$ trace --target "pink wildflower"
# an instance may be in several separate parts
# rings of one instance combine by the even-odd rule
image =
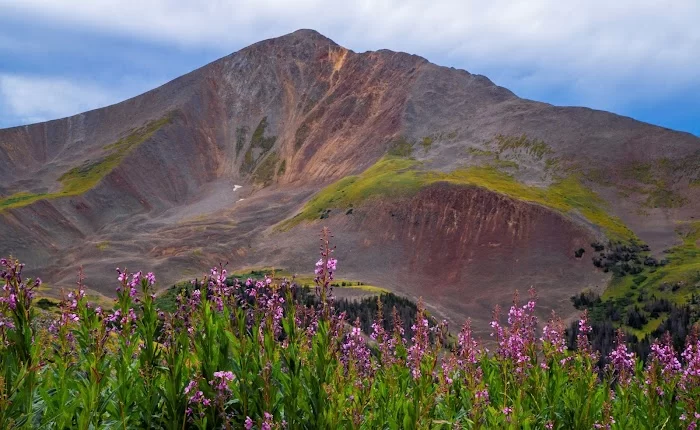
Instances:
[[[617,346],[609,355],[610,362],[609,369],[617,375],[619,383],[623,385],[628,385],[634,375],[635,359],[634,353],[628,352],[626,344],[624,340],[624,334],[620,328],[617,332]]]
[[[411,327],[414,334],[412,338],[412,344],[408,350],[408,365],[411,370],[412,375],[414,379],[419,379],[421,376],[421,366],[423,358],[429,347],[429,326],[421,300],[419,301],[415,324]]]
[[[357,318],[351,332],[346,336],[345,341],[341,346],[341,360],[347,369],[351,364],[354,365],[360,375],[364,377],[369,376],[371,370],[370,351],[366,344],[360,328],[360,320]]]

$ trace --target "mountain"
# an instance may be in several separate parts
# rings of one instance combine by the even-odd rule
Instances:
[[[93,294],[112,295],[116,266],[157,272],[162,285],[195,277],[209,265],[227,261],[230,268],[281,267],[307,274],[314,262],[321,226],[328,225],[334,234],[341,277],[379,285],[413,297],[422,296],[431,310],[452,320],[471,315],[482,329],[495,303],[508,304],[513,291],[536,287],[542,304],[567,316],[575,312],[568,298],[586,288],[629,293],[628,285],[665,295],[665,275],[684,282],[676,296],[695,292],[694,270],[700,270],[697,218],[700,210],[700,138],[587,108],[559,107],[523,99],[479,75],[432,64],[418,56],[384,50],[356,54],[312,30],[300,30],[288,35],[256,43],[144,94],[115,105],[59,120],[0,130],[0,255],[14,255],[48,282],[48,295],[58,295],[60,287],[72,286],[79,265],[83,266]],[[648,280],[631,282],[624,264],[635,261],[655,275]],[[670,263],[644,266],[638,258],[665,258]],[[599,257],[590,244],[595,242],[607,245]]]

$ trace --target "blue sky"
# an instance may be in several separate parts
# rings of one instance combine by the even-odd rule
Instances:
[[[183,0],[105,0],[82,2],[51,0],[0,0],[0,127],[8,127],[67,116],[132,97],[252,43],[303,28],[313,28],[356,52],[385,48],[418,54],[435,63],[485,75],[523,97],[561,105],[586,106],[610,111],[655,124],[700,135],[700,24],[700,2],[696,0],[531,0],[525,1],[421,0],[365,0],[352,2],[332,0],[261,0],[196,2]]]

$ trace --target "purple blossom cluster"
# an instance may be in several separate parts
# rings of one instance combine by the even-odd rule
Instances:
[[[377,366],[383,365],[388,366],[392,365],[396,359],[395,351],[396,345],[396,336],[393,336],[386,331],[384,327],[384,317],[382,307],[382,303],[380,299],[377,300],[377,314],[371,326],[372,330],[369,338],[378,345],[379,352],[380,354]],[[403,336],[403,328],[399,327],[402,333],[398,336]]]
[[[650,365],[654,365],[659,367],[661,374],[667,382],[677,375],[681,370],[681,364],[673,347],[672,340],[668,332],[664,337],[662,342],[656,341],[651,345]]]
[[[325,273],[327,273],[329,277],[329,281],[333,279],[333,274],[337,268],[337,259],[333,258],[328,258],[325,266],[326,270]],[[324,259],[322,258],[317,261],[316,266],[314,271],[315,275],[320,276],[324,274]]]
[[[15,260],[2,258],[0,261],[0,281],[2,284],[2,294],[0,294],[0,345],[6,344],[6,338],[5,334],[7,330],[14,330],[17,325],[18,318],[22,319],[26,319],[26,315],[29,311],[34,297],[34,289],[40,286],[42,282],[39,278],[23,280],[22,276],[22,272],[24,265]],[[25,314],[21,318],[20,314]]]
[[[576,347],[579,352],[593,363],[597,362],[598,356],[597,351],[594,351],[592,346],[588,337],[593,330],[588,321],[588,312],[586,309],[581,316],[578,325],[578,333],[576,339]]]
[[[457,366],[460,371],[466,385],[471,390],[475,393],[475,405],[477,409],[482,408],[488,405],[489,401],[487,386],[482,385],[483,379],[483,372],[478,362],[483,358],[485,351],[480,347],[478,342],[475,338],[471,326],[471,320],[468,319],[458,334],[458,343],[456,352]]]
[[[414,334],[411,340],[411,345],[408,350],[407,366],[408,366],[414,379],[419,379],[422,375],[422,371],[421,367],[424,355],[427,353],[430,347],[430,331],[428,319],[426,317],[422,302],[423,301],[419,301],[415,324],[411,328]]]
[[[550,352],[557,355],[563,355],[566,351],[566,340],[564,336],[564,329],[563,322],[554,315],[543,328],[541,340],[546,347],[549,347]]]
[[[117,279],[121,284],[121,286],[117,288],[117,293],[121,292],[123,287],[127,291],[129,296],[134,302],[138,302],[138,287],[141,283],[142,273],[141,271],[134,273],[129,276],[129,274],[126,270],[122,271],[120,268],[116,268],[118,275]],[[153,279],[155,283],[155,278],[153,275]]]
[[[366,344],[364,336],[360,327],[360,321],[357,317],[355,324],[345,338],[345,340],[341,346],[341,360],[347,370],[353,365],[359,375],[364,378],[369,376],[372,370],[371,359],[371,354],[369,349]]]
[[[280,423],[275,423],[273,415],[268,412],[263,412],[263,419],[259,429],[264,430],[283,429],[287,427],[284,421]],[[244,422],[244,426],[245,430],[252,430],[255,424],[251,418],[247,416]]]
[[[65,298],[59,305],[61,312],[57,320],[52,321],[48,329],[50,333],[57,334],[63,328],[80,321],[78,306],[79,301],[85,298],[85,290],[80,287],[77,291],[71,292]]]
[[[204,395],[203,391],[198,389],[199,382],[196,380],[191,380],[185,388],[183,393],[188,396],[187,399],[188,407],[186,411],[186,416],[191,416],[195,413],[194,409],[197,409],[197,412],[200,418],[206,416],[206,409],[211,405],[212,401]]]
[[[217,393],[224,395],[230,393],[231,389],[230,390],[229,384],[234,381],[235,377],[231,371],[218,371],[213,374],[215,380],[209,381],[209,385],[213,387]]]
[[[280,295],[278,291],[274,291],[269,297],[265,294],[260,295],[260,299],[263,303],[263,307],[265,314],[267,323],[271,324],[272,332],[276,338],[280,336],[282,330],[281,327],[281,323],[284,313],[284,307],[285,299]]]
[[[685,367],[682,372],[680,383],[681,387],[685,390],[695,390],[700,388],[700,339],[697,338],[688,342],[685,349],[680,355],[685,363]]]
[[[617,331],[616,348],[609,354],[609,370],[615,374],[619,383],[626,387],[629,384],[634,374],[635,360],[635,354],[628,351],[625,341],[624,334],[621,329]]]
[[[510,309],[508,315],[508,326],[504,327],[499,323],[497,315],[491,323],[491,326],[493,330],[492,334],[496,339],[498,343],[497,353],[500,357],[513,363],[515,372],[522,375],[534,362],[537,318],[534,314],[535,306],[534,292],[532,292],[533,296],[525,305],[521,306],[517,305],[517,297]]]
[[[475,338],[471,326],[471,320],[468,318],[458,335],[458,350],[457,355],[461,365],[476,365],[482,353],[477,340]]]
[[[20,307],[28,310],[34,297],[34,289],[40,286],[42,282],[40,278],[30,279],[24,282],[22,278],[22,272],[24,265],[15,260],[9,260],[4,258],[0,260],[0,279],[3,283],[2,291],[3,293],[0,297],[0,308],[6,308],[11,311],[15,311]]]

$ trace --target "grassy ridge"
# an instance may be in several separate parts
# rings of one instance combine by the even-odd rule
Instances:
[[[281,223],[278,227],[283,230],[291,228],[303,221],[309,221],[317,218],[329,208],[349,208],[359,204],[370,197],[387,195],[398,196],[415,194],[425,183],[425,174],[414,169],[418,162],[413,160],[391,156],[386,156],[359,175],[348,176],[323,189],[307,202],[301,212],[294,217]]]
[[[61,191],[53,193],[32,193],[22,192],[0,199],[0,212],[4,210],[20,208],[41,200],[80,195],[93,188],[108,174],[116,168],[130,152],[153,135],[159,129],[171,121],[170,117],[166,117],[159,120],[149,122],[145,126],[134,131],[126,137],[103,148],[108,154],[96,161],[88,161],[82,165],[72,168],[57,179],[62,185]]]
[[[610,239],[625,241],[637,238],[634,234],[620,219],[609,214],[606,210],[606,203],[594,192],[582,184],[576,174],[566,177],[545,188],[524,185],[518,182],[510,175],[499,170],[491,165],[483,167],[472,167],[458,170],[448,173],[430,173],[430,183],[444,181],[460,185],[475,185],[519,200],[536,203],[565,214],[573,212],[578,212],[590,222],[600,227]]]
[[[35,193],[20,192],[4,198],[0,198],[0,212],[4,209],[18,208],[29,205],[35,202],[46,198],[50,198],[51,194],[42,193],[34,194]]]
[[[618,218],[610,215],[605,209],[605,203],[596,193],[584,186],[574,174],[555,182],[552,186],[544,188],[521,184],[511,176],[493,165],[464,168],[447,173],[441,172],[427,172],[418,170],[419,164],[416,160],[391,156],[385,156],[374,165],[359,175],[345,177],[323,189],[312,198],[296,216],[280,224],[281,229],[288,229],[302,222],[317,219],[330,208],[346,209],[353,207],[372,197],[391,196],[409,196],[418,192],[421,188],[439,182],[447,182],[460,185],[481,187],[520,200],[539,204],[562,213],[578,212],[590,222],[600,227],[610,239],[625,241],[636,239],[634,233]]]

